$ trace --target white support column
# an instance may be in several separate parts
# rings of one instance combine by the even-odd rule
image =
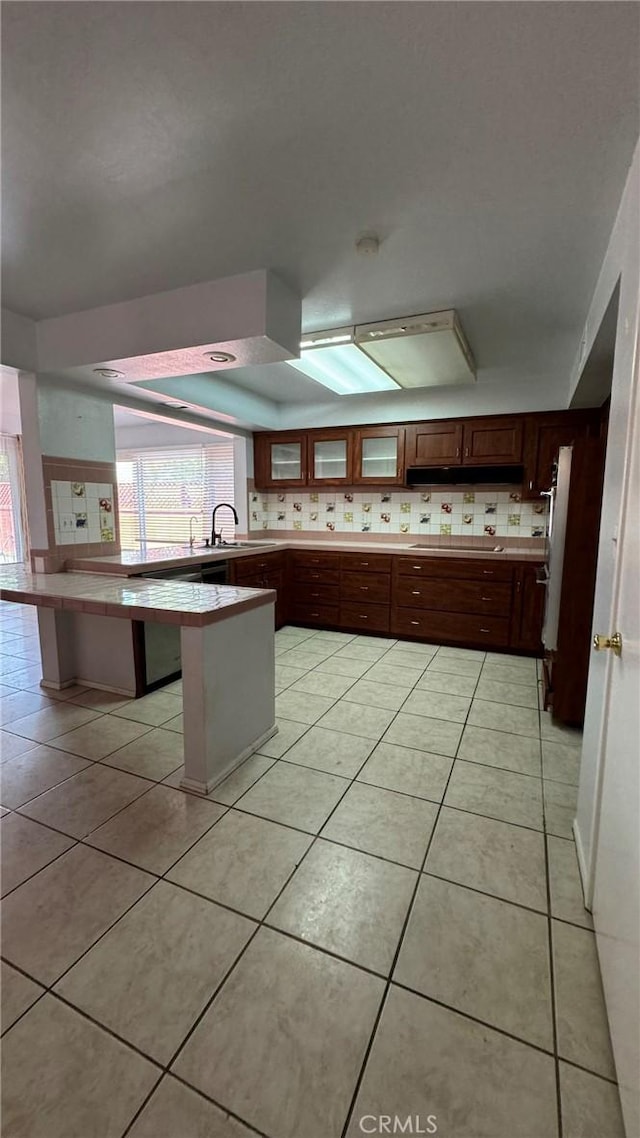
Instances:
[[[59,690],[74,683],[76,678],[74,643],[71,631],[71,613],[43,606],[37,608],[37,613],[42,665],[42,687]]]
[[[181,630],[184,724],[184,752],[185,772],[181,784],[185,789],[205,795],[210,791],[277,730],[275,722],[275,673],[274,604],[268,604],[201,628],[183,626]]]

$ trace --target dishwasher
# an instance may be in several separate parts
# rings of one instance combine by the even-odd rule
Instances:
[[[142,695],[181,678],[180,626],[140,621],[134,623],[134,651],[137,695]],[[142,578],[159,581],[222,585],[228,583],[228,560],[218,560],[210,563],[185,567],[172,567],[142,574]]]

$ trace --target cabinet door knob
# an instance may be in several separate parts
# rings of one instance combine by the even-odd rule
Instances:
[[[456,450],[456,458],[459,458],[461,453],[460,447],[457,447]]]
[[[465,451],[465,457],[468,457],[470,452],[470,448],[466,446]]]
[[[529,483],[529,490],[532,490],[533,488],[533,480],[530,480]]]

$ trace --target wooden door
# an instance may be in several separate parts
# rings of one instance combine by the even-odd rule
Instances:
[[[541,638],[544,613],[545,589],[540,581],[543,571],[543,564],[520,565],[516,570],[514,589],[510,642],[511,646],[521,651],[542,652]]]
[[[380,427],[358,428],[354,433],[354,483],[382,485],[403,484],[404,478],[405,428],[396,426]]]
[[[445,420],[408,426],[406,431],[405,467],[418,466],[443,466],[460,465],[462,460],[462,442],[463,430],[462,423],[451,420]]]
[[[464,465],[508,465],[519,464],[522,460],[523,423],[521,415],[510,418],[495,417],[483,419],[475,419],[464,423],[463,444],[463,454],[462,461]]]

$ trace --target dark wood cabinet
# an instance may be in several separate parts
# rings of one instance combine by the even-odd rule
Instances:
[[[400,426],[357,428],[354,432],[354,484],[395,485],[404,483],[405,461],[405,428]]]
[[[510,642],[515,649],[540,654],[542,650],[541,638],[545,600],[545,588],[542,582],[543,564],[522,564],[515,571],[513,607],[512,612]]]
[[[256,487],[263,489],[294,488],[306,486],[308,478],[307,431],[292,432],[262,433],[254,434],[254,478]]]
[[[391,617],[391,632],[396,635],[475,647],[501,648],[509,646],[514,566],[506,562],[491,563],[462,559],[394,557]]]
[[[406,426],[405,466],[437,466],[460,465],[462,458],[463,427],[461,422],[446,420]]]
[[[462,460],[463,465],[514,465],[522,462],[523,431],[523,416],[516,416],[508,418],[491,417],[463,422],[463,433]]]
[[[560,447],[573,445],[580,439],[584,439],[594,430],[599,430],[595,426],[595,414],[591,412],[560,412],[548,414],[528,416],[525,421],[524,438],[524,462],[523,499],[538,499],[543,490],[548,490],[552,483],[553,467]]]
[[[351,430],[342,428],[334,430],[313,430],[308,433],[307,442],[308,470],[307,484],[311,486],[323,485],[328,486],[351,485],[354,479],[354,436]]]
[[[230,583],[243,587],[267,589],[273,589],[277,595],[275,607],[275,624],[276,630],[287,622],[287,555],[283,550],[244,558],[233,559],[230,564]]]

